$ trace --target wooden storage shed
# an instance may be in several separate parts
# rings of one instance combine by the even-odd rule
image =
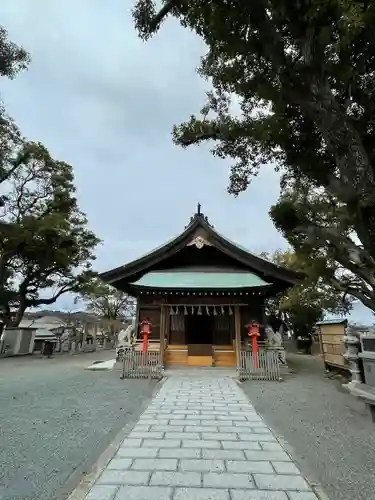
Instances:
[[[347,319],[334,319],[332,320],[327,320],[316,323],[319,329],[319,336],[321,351],[326,369],[330,369],[333,367],[341,369],[346,369],[346,362],[343,356],[345,351],[344,338],[347,325]]]

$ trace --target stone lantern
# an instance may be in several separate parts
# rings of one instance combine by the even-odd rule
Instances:
[[[362,379],[360,365],[360,359],[359,355],[360,351],[360,332],[349,326],[347,326],[344,338],[344,343],[346,350],[343,356],[348,364],[348,368],[352,376],[351,381],[348,385],[348,388],[352,388],[352,387],[362,383]]]

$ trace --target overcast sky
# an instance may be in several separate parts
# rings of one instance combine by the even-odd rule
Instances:
[[[270,206],[276,200],[279,192],[278,175],[267,166],[245,194],[236,199],[226,193],[230,163],[211,157],[208,144],[184,150],[173,145],[171,138],[172,125],[186,119],[201,108],[208,86],[194,71],[205,48],[199,39],[173,21],[166,23],[158,35],[146,44],[139,40],[133,27],[129,0],[9,0],[0,4],[1,24],[7,29],[12,40],[23,45],[31,53],[32,62],[28,70],[14,80],[1,82],[1,94],[8,111],[28,138],[44,143],[54,156],[73,165],[81,208],[87,213],[91,227],[105,243],[98,249],[97,267],[101,271],[120,265],[148,251],[181,232],[200,201],[202,210],[219,231],[255,252],[270,251],[287,245],[267,217]]]

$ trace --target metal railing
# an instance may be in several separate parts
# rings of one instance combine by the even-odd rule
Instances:
[[[163,375],[163,366],[160,352],[152,351],[143,352],[132,350],[123,354],[122,374],[121,378],[147,378],[160,379]]]
[[[272,350],[262,350],[255,354],[250,351],[241,351],[240,354],[239,364],[237,367],[237,372],[239,380],[265,380],[278,381],[281,379],[280,374],[280,364],[278,351]]]

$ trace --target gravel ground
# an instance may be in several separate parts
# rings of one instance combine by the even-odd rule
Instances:
[[[140,412],[151,396],[156,384],[142,380],[120,381],[118,371],[97,372],[83,370],[94,361],[110,359],[115,356],[108,351],[99,354],[65,355],[50,360],[33,358],[13,359],[0,359],[0,500],[63,500],[74,487],[75,475],[89,469],[115,436],[126,424],[137,420]]]
[[[320,483],[330,500],[375,500],[375,425],[372,421],[367,408],[363,403],[350,395],[341,386],[342,380],[325,378],[322,362],[318,359],[306,356],[290,355],[288,366],[296,371],[281,383],[265,382],[246,382],[242,386],[256,408],[273,430],[287,441],[294,450],[294,457],[303,473]]]

